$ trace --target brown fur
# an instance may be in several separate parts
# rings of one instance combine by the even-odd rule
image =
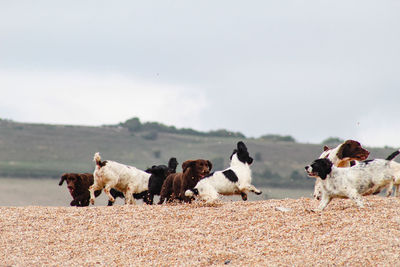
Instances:
[[[73,199],[70,204],[72,206],[79,206],[81,207],[89,205],[90,194],[88,188],[92,185],[94,181],[93,174],[89,173],[64,173],[61,177],[59,184],[61,186],[65,180],[66,181],[68,189]],[[96,198],[102,191],[96,191]]]
[[[359,142],[352,140],[347,140],[340,148],[338,152],[337,153],[338,158],[342,160],[342,159],[349,158],[352,160],[356,160],[361,161],[367,159],[369,155],[369,152],[363,148]]]
[[[212,167],[212,163],[207,160],[200,159],[196,160],[191,160],[185,161],[182,165],[182,173],[178,173],[170,174],[166,179],[163,184],[160,195],[160,200],[158,204],[162,204],[166,198],[168,203],[174,200],[178,200],[190,203],[192,199],[189,197],[185,196],[185,191],[189,189],[193,189],[196,185],[198,181],[208,175]]]

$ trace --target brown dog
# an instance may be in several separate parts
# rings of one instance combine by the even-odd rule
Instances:
[[[61,177],[59,184],[61,186],[65,180],[66,181],[68,189],[73,199],[70,204],[72,206],[77,206],[81,207],[89,205],[90,194],[88,190],[89,186],[93,184],[94,181],[93,174],[87,173],[64,173]],[[99,191],[95,193],[96,197],[102,192]]]
[[[61,177],[59,184],[60,187],[65,180],[67,183],[67,187],[73,199],[70,203],[70,206],[84,207],[89,205],[90,197],[90,193],[88,190],[90,186],[94,183],[94,178],[93,174],[89,173],[64,173]],[[124,195],[120,192],[114,189],[110,189],[110,194],[115,198],[119,197],[124,199]],[[134,199],[144,199],[147,193],[147,191],[141,194],[133,194]],[[102,190],[96,190],[94,193],[96,198],[101,194]],[[112,206],[114,202],[108,201],[108,206]]]
[[[193,189],[199,180],[203,178],[209,174],[212,168],[212,164],[209,160],[199,159],[197,160],[191,160],[185,161],[182,165],[182,173],[178,173],[170,174],[166,179],[163,184],[160,195],[160,200],[158,204],[162,204],[165,199],[170,202],[176,199],[182,201],[190,203],[193,198],[185,196],[185,191],[189,189]]]

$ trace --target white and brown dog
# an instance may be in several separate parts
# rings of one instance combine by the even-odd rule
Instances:
[[[339,167],[350,167],[352,161],[362,161],[367,159],[369,155],[369,152],[361,146],[359,142],[352,140],[346,140],[346,141],[334,148],[330,148],[324,145],[324,150],[318,158],[326,158],[330,160],[334,166]],[[321,197],[321,184],[318,178],[315,183],[313,197],[319,201]]]
[[[251,184],[252,178],[250,166],[254,159],[250,156],[245,144],[241,141],[237,143],[237,149],[234,150],[230,158],[231,158],[230,167],[222,171],[217,171],[201,180],[197,184],[194,189],[186,190],[185,195],[187,197],[197,196],[202,200],[208,203],[212,203],[216,201],[219,195],[241,195],[243,200],[247,200],[247,192],[253,192],[258,195],[262,193],[261,191]]]
[[[90,195],[90,203],[94,204],[95,197],[94,192],[97,190],[102,190],[102,188],[112,204],[115,200],[114,197],[110,194],[110,190],[113,188],[123,193],[125,200],[125,204],[134,204],[135,202],[133,194],[141,193],[148,190],[149,179],[151,174],[131,166],[126,165],[113,161],[101,161],[100,153],[95,153],[94,160],[96,163],[96,167],[93,174],[94,178],[94,184],[89,187]]]
[[[310,177],[314,177],[320,180],[322,193],[320,203],[317,210],[321,211],[326,207],[333,198],[349,198],[355,201],[359,207],[363,207],[362,195],[366,195],[371,194],[385,187],[392,188],[395,177],[400,177],[400,164],[392,160],[400,153],[400,150],[393,153],[385,159],[379,159],[363,161],[358,164],[348,168],[337,168],[328,158],[319,159],[315,160],[312,164],[305,167],[306,172]]]

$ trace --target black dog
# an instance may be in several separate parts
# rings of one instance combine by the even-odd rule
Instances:
[[[153,166],[145,171],[148,172],[152,174],[149,179],[149,189],[144,200],[145,203],[151,205],[153,204],[154,195],[160,195],[161,189],[165,179],[169,175],[173,173],[176,173],[176,169],[178,165],[177,159],[173,157],[172,159],[171,157],[168,163],[168,166],[163,165]]]

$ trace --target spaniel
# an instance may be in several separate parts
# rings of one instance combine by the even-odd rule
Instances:
[[[224,195],[241,195],[243,200],[247,200],[247,194],[249,191],[258,194],[263,193],[253,185],[251,184],[252,178],[250,166],[254,160],[249,154],[246,145],[241,141],[237,143],[237,149],[234,150],[230,158],[231,160],[230,167],[222,171],[218,171],[203,179],[198,182],[194,189],[187,190],[184,194],[188,197],[198,196],[198,198],[208,203],[214,203],[218,198],[219,194]]]
[[[368,195],[378,191],[385,187],[393,188],[394,178],[400,176],[400,164],[392,160],[400,153],[400,150],[393,153],[385,159],[379,159],[362,161],[358,164],[348,168],[338,168],[327,158],[319,159],[315,160],[312,164],[305,167],[306,172],[310,177],[314,177],[321,181],[321,200],[317,210],[321,211],[326,207],[333,198],[349,198],[356,202],[359,207],[364,207],[361,195]]]

